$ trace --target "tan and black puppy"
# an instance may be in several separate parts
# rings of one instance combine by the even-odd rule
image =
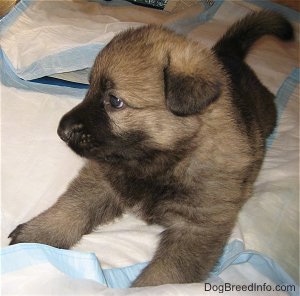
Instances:
[[[116,36],[97,57],[90,76],[90,87],[84,100],[62,118],[58,130],[59,136],[78,154],[88,159],[85,166],[66,191],[52,207],[28,222],[17,227],[11,234],[11,244],[22,242],[34,242],[47,244],[60,248],[69,248],[78,242],[83,235],[89,233],[97,226],[111,221],[126,211],[131,211],[149,223],[157,223],[165,227],[157,250],[151,262],[134,282],[133,286],[159,285],[169,283],[187,283],[205,280],[219,258],[234,225],[239,211],[251,194],[253,185],[264,158],[266,137],[272,132],[276,121],[276,111],[272,94],[263,86],[249,67],[243,60],[252,44],[263,35],[272,34],[283,40],[292,40],[293,30],[289,22],[280,15],[268,12],[258,12],[250,15],[233,25],[212,50],[204,49],[198,44],[161,27],[149,26],[128,30]]]

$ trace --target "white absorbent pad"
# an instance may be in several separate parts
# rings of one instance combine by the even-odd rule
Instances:
[[[117,33],[128,28],[141,25],[141,23],[131,22],[122,22],[112,16],[106,15],[99,9],[94,12],[90,9],[86,11],[85,6],[79,3],[72,1],[56,1],[54,5],[52,1],[26,1],[22,0],[14,9],[2,22],[1,35],[1,46],[4,53],[9,61],[12,68],[18,76],[26,80],[30,80],[50,75],[55,73],[68,72],[91,67],[97,54],[113,37]],[[97,8],[95,3],[93,8]]]
[[[51,206],[83,165],[83,160],[70,151],[55,134],[60,117],[84,98],[87,86],[80,84],[71,84],[67,86],[51,85],[47,79],[34,82],[24,81],[64,72],[73,71],[67,75],[86,83],[89,68],[98,52],[115,33],[131,26],[139,26],[142,20],[135,17],[119,20],[109,10],[101,11],[101,18],[98,10],[83,9],[83,5],[68,1],[57,1],[55,10],[49,1],[21,1],[15,10],[1,21],[1,62],[2,202],[1,207],[2,221],[1,252],[2,292],[6,295],[44,294],[61,295],[67,294],[104,295],[171,295],[211,295],[222,292],[227,284],[246,285],[249,292],[231,289],[230,295],[252,294],[251,289],[268,295],[298,295],[298,287],[284,269],[297,280],[299,269],[298,193],[299,111],[299,71],[297,61],[297,45],[283,44],[271,38],[262,39],[253,49],[247,59],[265,85],[277,95],[276,101],[280,118],[277,130],[268,141],[268,150],[262,171],[256,183],[254,196],[246,205],[223,255],[206,284],[168,285],[153,288],[127,289],[131,282],[150,260],[157,245],[162,227],[150,226],[128,214],[114,223],[99,228],[94,232],[85,236],[73,250],[59,250],[48,246],[35,244],[23,244],[7,247],[8,242],[7,235],[20,223],[25,222]],[[210,46],[215,42],[230,24],[250,11],[260,9],[255,5],[240,1],[220,1],[193,19],[194,22],[210,21],[193,29],[188,36]],[[180,25],[190,28],[189,20],[180,20]],[[162,22],[166,19],[154,16],[153,21]],[[95,29],[100,23],[101,35]],[[250,284],[257,284],[262,287],[256,288]]]

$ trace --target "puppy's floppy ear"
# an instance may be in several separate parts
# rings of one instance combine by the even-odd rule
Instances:
[[[197,63],[189,66],[186,63],[182,68],[174,63],[169,55],[168,59],[168,63],[164,70],[165,94],[167,106],[172,113],[179,116],[186,116],[198,113],[204,109],[217,99],[221,92],[221,84],[215,76],[206,69],[201,72],[201,64]],[[189,61],[187,57],[183,59],[188,63]],[[180,59],[180,54],[176,56]],[[191,59],[191,64],[195,60]],[[188,68],[188,72],[184,70]],[[206,65],[202,65],[204,68]],[[213,72],[213,69],[209,70]],[[207,65],[212,67],[212,65]]]

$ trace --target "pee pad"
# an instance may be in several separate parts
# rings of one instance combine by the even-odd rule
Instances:
[[[109,15],[113,12],[105,6],[100,6],[95,3],[83,4],[69,0],[56,2],[54,6],[51,1],[38,1],[22,0],[15,8],[2,22],[2,27],[0,32],[2,49],[13,71],[20,77],[26,80],[31,80],[46,76],[54,75],[60,78],[65,76],[57,75],[66,72],[72,72],[72,76],[75,81],[87,83],[88,72],[86,69],[91,67],[97,54],[113,37],[117,33],[128,28],[150,23],[159,24],[167,21],[173,29],[182,28],[181,16],[172,15],[171,21],[166,14],[156,13],[146,19],[140,13],[142,8],[133,9],[132,14],[136,13],[141,16],[133,17],[141,22],[121,21]],[[196,6],[196,11],[206,10],[202,17],[203,20],[213,13],[217,4],[209,10],[206,4]]]
[[[16,74],[23,79],[30,80],[50,75],[56,73],[71,71],[91,67],[96,55],[115,34],[127,28],[142,25],[134,22],[121,22],[115,18],[101,13],[95,14],[88,13],[82,9],[82,6],[71,1],[59,1],[54,4],[50,1],[21,1],[11,13],[7,22],[13,22],[12,25],[2,29],[1,40],[1,46],[3,51],[10,63]],[[83,54],[84,58],[80,58]]]
[[[269,147],[263,169],[256,183],[255,195],[246,205],[221,259],[206,284],[168,285],[153,288],[127,289],[131,282],[152,257],[162,228],[154,225],[150,226],[130,215],[126,215],[112,224],[106,225],[87,235],[71,250],[59,250],[48,246],[36,244],[23,244],[7,247],[8,241],[7,236],[16,225],[26,221],[52,205],[83,164],[83,160],[72,153],[59,139],[56,134],[57,125],[62,115],[76,105],[85,94],[87,86],[78,84],[53,85],[53,80],[27,81],[23,78],[34,79],[63,72],[87,69],[92,58],[84,54],[95,45],[86,40],[67,49],[57,50],[54,37],[49,44],[50,56],[45,50],[36,60],[32,54],[32,61],[26,65],[22,60],[22,54],[16,54],[12,60],[2,46],[2,41],[8,31],[31,6],[31,1],[22,1],[4,21],[5,27],[1,26],[1,42],[3,54],[1,58],[2,144],[2,234],[1,241],[3,248],[1,252],[2,293],[19,295],[32,294],[43,294],[62,295],[66,294],[105,295],[154,295],[158,294],[187,295],[218,295],[226,283],[248,285],[248,291],[231,291],[230,295],[251,294],[251,284],[259,284],[271,287],[272,291],[260,290],[267,295],[297,295],[298,291],[295,281],[275,262],[278,262],[297,280],[297,251],[299,251],[297,225],[298,217],[297,184],[298,170],[297,161],[299,135],[298,100],[299,73],[295,44],[282,44],[272,39],[266,39],[254,46],[247,60],[262,80],[277,96],[276,101],[281,119],[277,129],[268,143]],[[172,24],[159,14],[153,18],[153,22],[166,22],[175,29],[190,28],[188,36],[210,46],[233,21],[250,11],[260,9],[257,5],[241,2],[218,2],[213,11],[208,9],[200,16],[193,18],[193,25],[183,19]],[[63,6],[77,17],[61,20],[57,18],[50,25],[57,25],[57,35],[64,31],[63,21],[67,27],[75,24],[77,31],[90,24],[88,18],[80,24],[77,4],[63,0]],[[135,16],[122,23],[112,14],[113,10],[106,10],[111,14],[105,19],[122,26],[140,25]],[[58,9],[48,8],[50,2],[44,1],[39,8],[39,14],[47,22],[49,10],[53,13]],[[22,39],[15,39],[18,48],[22,48]],[[33,43],[33,50],[40,39],[38,34]],[[80,58],[77,65],[70,53]],[[52,69],[47,74],[36,69]],[[86,11],[87,17],[91,12],[81,6],[80,11]],[[77,67],[68,68],[70,59]],[[97,44],[99,50],[107,41]],[[39,28],[48,32],[49,26]],[[66,60],[61,60],[61,54],[65,54]],[[281,291],[274,291],[275,287],[281,287]],[[272,257],[266,256],[256,251],[262,252]]]

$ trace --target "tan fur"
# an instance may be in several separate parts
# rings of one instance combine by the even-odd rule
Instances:
[[[91,72],[90,88],[84,100],[62,118],[58,130],[60,137],[77,153],[89,159],[87,164],[54,206],[30,221],[17,227],[11,234],[12,243],[25,242],[38,242],[64,248],[68,248],[75,244],[83,234],[90,232],[94,227],[112,220],[128,210],[150,223],[156,223],[166,227],[157,250],[151,262],[134,282],[132,286],[141,286],[202,281],[206,279],[221,254],[235,222],[240,209],[249,197],[264,156],[265,137],[273,130],[276,114],[272,94],[260,83],[253,72],[238,56],[227,56],[226,34],[218,45],[218,50],[201,49],[200,45],[161,27],[148,26],[118,34],[98,56]],[[241,34],[258,20],[265,19],[264,15],[257,14],[236,25],[230,33]],[[117,97],[125,103],[119,110],[113,103]],[[270,17],[270,23],[277,23],[279,18],[275,15]],[[237,63],[242,75],[232,71]]]

